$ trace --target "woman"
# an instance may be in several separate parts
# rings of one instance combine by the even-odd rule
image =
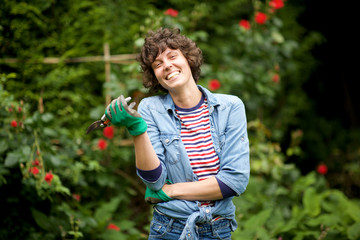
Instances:
[[[135,149],[137,173],[147,186],[146,197],[147,202],[155,204],[149,239],[231,239],[231,232],[236,229],[235,207],[231,200],[245,191],[249,178],[249,148],[245,110],[243,103],[238,97],[222,94],[214,94],[197,84],[200,74],[200,67],[202,63],[202,52],[193,41],[180,34],[180,30],[160,29],[155,32],[150,32],[146,38],[139,59],[144,75],[144,86],[154,93],[163,90],[166,94],[142,99],[137,112],[133,109],[133,103],[128,106],[123,97],[114,100],[106,109],[107,117],[117,126],[126,126],[133,137]]]

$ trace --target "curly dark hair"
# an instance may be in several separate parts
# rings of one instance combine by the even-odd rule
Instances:
[[[149,88],[150,93],[155,93],[159,91],[167,92],[167,90],[160,85],[155,75],[151,64],[155,61],[156,57],[168,48],[173,49],[179,49],[187,60],[189,64],[193,77],[196,83],[199,79],[201,70],[200,68],[203,62],[202,52],[192,40],[185,36],[180,34],[180,29],[175,29],[161,28],[156,31],[149,31],[145,39],[145,42],[137,59],[140,63],[143,73],[143,84],[145,88]]]

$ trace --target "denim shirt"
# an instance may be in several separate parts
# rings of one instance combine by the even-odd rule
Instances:
[[[224,94],[214,94],[199,85],[198,87],[204,94],[208,101],[210,120],[211,133],[214,147],[220,161],[220,169],[216,177],[239,195],[244,192],[248,183],[250,174],[249,153],[249,144],[247,132],[247,123],[244,104],[238,97]],[[180,137],[181,127],[180,119],[175,115],[175,105],[169,93],[165,95],[155,96],[146,98],[141,101],[138,107],[138,111],[144,119],[148,126],[147,132],[154,149],[162,165],[162,172],[160,176],[156,181],[152,182],[147,181],[138,174],[147,187],[156,191],[160,190],[165,183],[167,178],[174,183],[198,181],[197,176],[193,173],[187,153]],[[235,219],[235,207],[232,201],[233,196],[224,199],[216,201],[214,206],[210,207],[201,207],[200,201],[173,200],[157,204],[156,207],[159,211],[170,217],[186,220],[186,225],[181,239],[197,239],[193,236],[195,229],[196,222],[211,222],[214,216],[219,216],[231,220],[233,232],[237,226]]]

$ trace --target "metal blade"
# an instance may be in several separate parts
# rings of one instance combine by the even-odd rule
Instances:
[[[86,134],[87,134],[93,131],[94,130],[101,128],[102,128],[103,125],[104,127],[104,122],[102,120],[98,120],[98,121],[93,122],[88,128],[86,132]]]

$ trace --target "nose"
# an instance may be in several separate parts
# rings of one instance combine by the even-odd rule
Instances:
[[[172,68],[172,64],[171,61],[167,60],[166,59],[163,63],[163,65],[166,71],[167,70]]]

